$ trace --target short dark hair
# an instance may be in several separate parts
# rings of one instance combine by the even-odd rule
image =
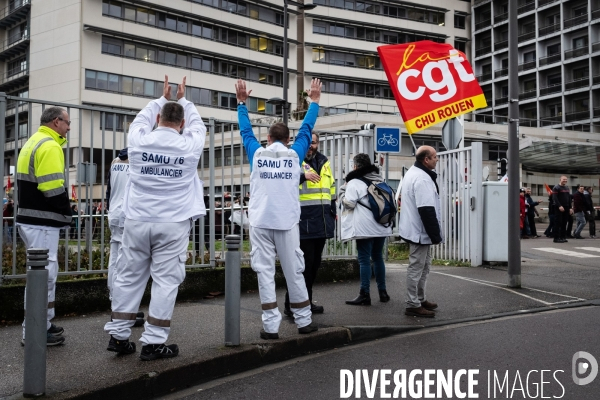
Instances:
[[[272,140],[275,141],[284,141],[290,138],[289,128],[283,123],[279,122],[272,125],[269,130],[269,134]]]
[[[432,152],[426,147],[422,147],[424,148],[418,148],[415,155],[418,162],[423,163],[423,162],[426,158],[431,156]]]
[[[62,117],[63,112],[65,112],[64,108],[54,106],[53,107],[49,107],[44,110],[40,118],[40,124],[44,125],[48,124],[58,117]]]
[[[369,155],[364,153],[360,153],[356,155],[355,155],[353,159],[353,161],[355,168],[363,168],[371,165],[371,161]]]
[[[160,120],[167,123],[174,124],[179,124],[183,121],[184,117],[184,110],[182,106],[178,103],[173,101],[170,101],[165,104],[161,110],[160,116]]]

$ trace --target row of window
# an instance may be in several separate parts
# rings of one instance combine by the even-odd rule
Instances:
[[[235,30],[217,26],[209,23],[155,11],[149,9],[131,6],[115,1],[103,0],[103,15],[133,21],[184,34],[195,36],[236,46],[248,48],[252,50],[276,55],[283,56],[283,42],[240,32]]]
[[[322,88],[322,92],[327,93],[366,97],[393,99],[393,94],[389,86],[390,85],[381,85],[365,83],[359,83],[340,81],[326,80],[322,80],[323,85]]]
[[[393,44],[413,42],[423,40],[430,40],[435,42],[444,43],[444,38],[433,36],[429,36],[425,33],[401,32],[396,32],[350,25],[339,23],[333,23],[314,19],[313,24],[313,33],[328,35],[333,36],[337,36],[366,41],[388,43]]]
[[[163,90],[163,82],[152,80],[132,77],[91,70],[86,70],[85,75],[85,89],[105,91],[128,95],[151,98],[158,98],[162,96]],[[186,98],[196,104],[203,106],[229,109],[233,110],[237,110],[237,102],[235,94],[188,86],[186,90]],[[281,114],[281,107],[277,107],[266,103],[265,99],[250,97],[247,102],[248,112],[271,115],[277,115]],[[176,90],[177,92],[176,84],[171,84],[172,88],[171,92],[173,96],[171,100],[175,100]]]
[[[273,85],[282,86],[283,73],[255,67],[250,67],[235,63],[222,61],[210,57],[194,55],[165,48],[116,39],[102,36],[102,52],[108,54],[117,55],[142,61],[170,65],[200,71],[253,81]]]
[[[360,55],[356,54],[332,51],[321,49],[313,48],[313,62],[362,68],[369,69],[376,69],[380,70],[382,69],[379,57],[375,55]]]
[[[269,8],[254,4],[241,0],[187,0],[192,2],[201,4],[220,9],[233,13],[249,17],[250,18],[282,26],[284,25],[283,17],[283,13]]]
[[[414,8],[407,5],[383,5],[378,2],[359,0],[313,0],[313,3],[320,5],[366,13],[382,15],[394,18],[405,19],[439,25],[444,25],[445,12]]]
[[[22,56],[17,59],[9,62],[8,61],[6,77],[7,76],[8,77],[16,75],[27,70],[27,60],[26,56]]]

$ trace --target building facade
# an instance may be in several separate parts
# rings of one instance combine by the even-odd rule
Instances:
[[[563,1],[559,0],[527,0],[519,3],[518,13],[519,115],[521,126],[544,127],[600,133],[600,2],[596,0]],[[477,110],[476,120],[490,123],[506,123],[508,116],[508,1],[474,0],[472,8],[472,65],[488,101],[489,108]]]

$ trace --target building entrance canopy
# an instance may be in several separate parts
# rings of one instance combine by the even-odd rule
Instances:
[[[587,175],[600,174],[600,144],[584,142],[572,142],[544,140],[532,138],[521,139],[519,145],[519,151],[520,161],[524,169],[531,171],[544,172],[562,174],[583,174]]]

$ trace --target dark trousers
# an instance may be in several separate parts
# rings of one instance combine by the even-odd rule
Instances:
[[[555,225],[555,215],[553,214],[549,214],[548,216],[550,221],[548,226],[544,233],[545,235],[550,237],[554,236],[556,232]]]
[[[567,218],[566,235],[568,236],[572,236],[573,228],[573,217],[567,210]]]
[[[586,216],[587,222],[588,220],[589,234],[591,236],[595,236],[596,234],[596,226],[594,216],[595,218],[595,211],[589,215]]]
[[[527,214],[527,217],[529,224],[530,231],[530,235],[534,237],[537,236],[537,232],[535,224],[535,214]]]
[[[304,254],[305,267],[303,274],[310,302],[312,303],[312,290],[317,274],[318,269],[320,268],[322,252],[326,241],[326,238],[318,238],[314,239],[300,239],[300,248]],[[289,295],[286,291],[285,307],[289,309]]]
[[[569,218],[572,224],[572,219],[570,215],[569,210],[562,211],[556,210],[555,217],[555,223],[556,221],[554,239],[566,239],[566,228]]]

